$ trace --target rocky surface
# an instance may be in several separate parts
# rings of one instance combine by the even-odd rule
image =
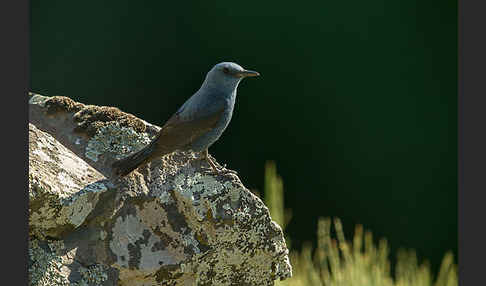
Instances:
[[[261,200],[245,188],[237,176],[231,173],[220,175],[206,173],[207,163],[198,159],[200,155],[190,152],[175,152],[133,172],[125,178],[117,178],[112,175],[111,162],[145,146],[160,128],[112,107],[101,107],[77,103],[66,97],[46,97],[30,93],[29,106],[29,171],[30,225],[29,271],[30,285],[273,285],[273,280],[291,277],[291,270],[284,238],[280,227],[271,220],[268,210]]]

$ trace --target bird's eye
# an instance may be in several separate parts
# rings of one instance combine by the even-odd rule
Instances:
[[[225,74],[229,74],[229,68],[225,67],[224,69],[223,67],[223,71]]]

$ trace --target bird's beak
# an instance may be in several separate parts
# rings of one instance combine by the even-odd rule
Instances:
[[[240,72],[237,74],[241,77],[253,77],[261,75],[258,72],[249,70],[244,70]]]

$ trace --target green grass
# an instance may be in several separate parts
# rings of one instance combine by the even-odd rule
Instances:
[[[319,218],[317,233],[317,246],[314,250],[310,243],[306,243],[300,252],[291,248],[290,240],[286,235],[287,245],[290,250],[290,259],[293,269],[293,277],[283,281],[276,281],[275,285],[282,286],[287,285],[298,286],[302,285],[311,286],[317,285],[352,286],[356,285],[364,286],[458,286],[457,267],[454,263],[453,253],[449,252],[445,254],[439,272],[436,276],[431,273],[430,268],[427,262],[419,263],[414,250],[398,250],[394,276],[391,272],[391,263],[389,259],[389,250],[387,240],[382,238],[376,246],[373,242],[372,232],[364,230],[361,225],[356,225],[352,241],[346,240],[340,219]],[[277,222],[284,230],[291,217],[291,211],[284,209],[283,198],[284,198],[282,178],[277,174],[276,167],[273,162],[267,162],[265,169],[264,201],[269,208],[273,220]],[[331,231],[333,225],[336,238],[332,236]]]

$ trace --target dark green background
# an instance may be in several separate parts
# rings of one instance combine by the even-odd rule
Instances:
[[[404,0],[294,1],[170,1],[31,1],[31,89],[45,95],[65,95],[84,103],[115,106],[160,126],[199,87],[207,71],[219,61],[235,61],[262,74],[261,78],[244,80],[240,85],[234,117],[228,129],[210,151],[219,161],[238,171],[246,186],[263,190],[264,161],[271,159],[277,162],[278,171],[284,179],[286,206],[293,210],[293,218],[287,229],[294,246],[299,247],[304,240],[314,240],[317,216],[336,216],[342,219],[347,233],[352,234],[355,224],[361,223],[378,237],[387,237],[394,251],[397,247],[416,248],[420,258],[430,259],[435,272],[446,250],[453,250],[457,256],[457,19],[456,0],[419,1]]]

